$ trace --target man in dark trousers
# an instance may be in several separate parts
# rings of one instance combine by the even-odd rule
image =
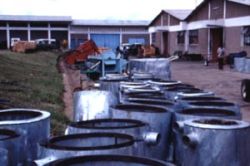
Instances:
[[[223,70],[224,60],[225,52],[223,47],[222,46],[217,49],[218,59],[218,66],[219,70]]]

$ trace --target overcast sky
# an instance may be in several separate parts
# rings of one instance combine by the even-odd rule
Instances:
[[[151,20],[163,9],[192,9],[202,0],[0,0],[0,14],[15,15],[42,15],[59,16],[57,15],[71,16],[75,19],[101,19],[136,20]]]

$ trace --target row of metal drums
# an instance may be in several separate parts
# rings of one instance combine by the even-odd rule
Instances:
[[[191,166],[196,165],[224,165],[243,166],[250,164],[249,157],[250,146],[249,141],[249,123],[241,121],[241,114],[238,106],[214,95],[212,92],[205,92],[190,85],[184,84],[179,81],[169,81],[153,80],[146,74],[136,74],[131,82],[127,77],[114,75],[105,78],[100,81],[100,90],[74,92],[74,113],[73,122],[69,124],[64,136],[49,137],[50,123],[50,114],[45,111],[21,109],[1,110],[0,115],[0,159],[1,165],[28,165],[32,164],[40,166],[61,165],[103,165],[134,165],[139,166],[150,165],[154,166],[179,165]]]
[[[172,162],[179,165],[249,165],[250,145],[248,140],[250,137],[249,124],[241,120],[241,116],[240,107],[236,104],[229,102],[222,98],[218,97],[212,92],[208,92],[194,87],[194,86],[182,83],[179,81],[166,81],[150,79],[147,74],[145,80],[142,74],[140,78],[131,80],[123,76],[115,76],[103,78],[100,83],[101,90],[105,90],[111,92],[115,97],[117,105],[103,111],[108,113],[102,113],[105,118],[131,120],[138,120],[148,125],[148,130],[143,131],[152,132],[150,136],[143,136],[151,141],[145,140],[143,153],[139,154],[144,156]],[[76,99],[82,95],[82,92],[78,92]],[[112,106],[114,100],[109,101]],[[74,111],[77,114],[79,108]],[[75,118],[76,121],[82,120]]]

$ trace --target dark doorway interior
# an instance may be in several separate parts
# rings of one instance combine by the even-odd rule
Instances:
[[[164,56],[168,56],[168,52],[169,54],[168,49],[168,32],[163,32],[162,36],[163,34],[163,54]]]
[[[210,33],[211,35],[211,45],[212,57],[212,61],[217,61],[217,51],[218,47],[223,46],[223,28],[215,28],[211,29]]]

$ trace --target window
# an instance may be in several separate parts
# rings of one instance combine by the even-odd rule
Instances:
[[[189,32],[189,44],[198,44],[198,30],[192,30],[190,31]]]
[[[180,31],[182,32],[178,32],[177,37],[177,43],[180,44],[184,44],[185,40],[185,31]]]
[[[250,46],[250,26],[246,27],[243,28],[244,41],[244,45],[246,45]]]

